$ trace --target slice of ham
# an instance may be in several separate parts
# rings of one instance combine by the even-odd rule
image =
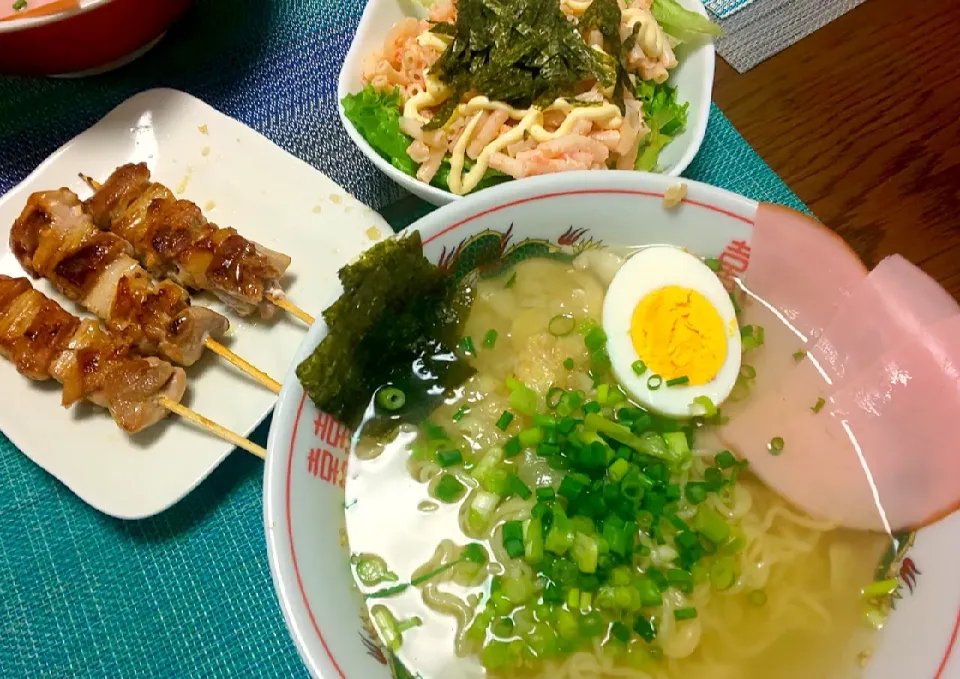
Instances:
[[[748,295],[740,323],[764,327],[766,346],[777,350],[762,349],[746,352],[742,362],[756,370],[753,394],[770,394],[797,365],[794,352],[805,352],[814,345],[851,293],[866,277],[867,271],[862,262],[842,239],[813,218],[782,206],[760,203],[755,216],[755,224],[751,241],[749,266],[743,279],[737,282]],[[726,402],[724,412],[732,418],[754,405],[755,397],[744,403]]]
[[[12,0],[9,2],[4,2],[0,8],[0,21],[29,17],[41,16],[65,11],[79,7],[81,0],[26,0],[25,6],[21,9],[14,9],[16,2]]]
[[[755,218],[749,266],[746,275],[746,286],[779,312],[804,342],[817,338],[855,287],[863,280],[867,272],[861,260],[840,237],[812,218],[785,207],[760,203]]]
[[[852,528],[893,531],[922,526],[953,510],[960,502],[960,456],[951,449],[952,421],[960,411],[960,306],[930,278],[900,256],[884,260],[859,286],[853,288],[806,358],[771,385],[756,390],[746,406],[732,416],[722,438],[750,462],[754,472],[779,493],[807,511]],[[780,456],[770,455],[766,447],[774,437],[784,438],[784,450]],[[821,411],[815,414],[812,409],[821,397],[825,400]]]
[[[834,318],[816,345],[809,350],[810,357],[817,362],[826,379],[837,388],[846,376],[856,375],[881,356],[890,352],[903,343],[923,338],[926,327],[960,313],[960,305],[933,279],[898,254],[883,260],[851,294],[841,313]]]

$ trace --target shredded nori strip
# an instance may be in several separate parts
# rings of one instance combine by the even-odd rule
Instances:
[[[615,104],[625,113],[625,91],[633,86],[628,76],[627,56],[634,46],[641,26],[639,22],[634,25],[632,34],[625,40],[621,40],[620,31],[622,13],[617,0],[593,0],[580,19],[579,27],[584,36],[591,30],[598,30],[604,38],[604,46],[607,52],[613,55],[617,61],[616,76],[613,98]]]
[[[358,261],[341,269],[339,276],[345,292],[322,314],[329,332],[314,352],[297,367],[296,375],[317,407],[356,429],[367,415],[369,428],[425,417],[439,402],[445,392],[463,383],[475,370],[454,351],[473,299],[471,280],[458,281],[424,258],[418,231],[403,238],[386,240],[367,251]],[[404,406],[399,411],[386,411],[371,405],[375,392],[387,385],[401,389],[406,396]]]
[[[425,129],[435,129],[446,123],[465,94],[474,93],[521,108],[550,105],[556,98],[573,95],[577,85],[589,80],[598,80],[607,85],[614,84],[600,57],[580,36],[574,23],[567,19],[556,0],[459,0],[456,24],[438,23],[430,30],[454,38],[431,68],[431,73],[452,90],[452,95],[437,111]],[[612,1],[619,16],[619,7]]]

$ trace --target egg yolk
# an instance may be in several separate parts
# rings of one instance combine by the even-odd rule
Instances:
[[[690,385],[701,385],[713,380],[726,360],[727,340],[723,320],[713,305],[700,292],[678,286],[667,286],[645,296],[635,307],[631,320],[630,335],[634,349],[651,373],[659,374],[664,380],[687,376]]]

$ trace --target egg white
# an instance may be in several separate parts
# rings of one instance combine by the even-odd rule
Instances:
[[[616,273],[605,295],[602,316],[602,325],[608,337],[607,346],[613,371],[622,388],[640,404],[661,414],[684,419],[703,412],[701,407],[692,405],[695,397],[708,396],[717,407],[728,398],[736,382],[741,366],[741,338],[732,301],[716,274],[696,257],[675,247],[655,246],[641,250],[628,259]],[[697,291],[715,308],[723,322],[727,345],[727,355],[721,368],[712,380],[702,385],[682,385],[667,387],[666,381],[655,391],[647,387],[647,380],[653,373],[649,370],[637,377],[631,366],[640,358],[634,349],[630,334],[630,325],[635,308],[644,297],[656,290],[673,285]]]

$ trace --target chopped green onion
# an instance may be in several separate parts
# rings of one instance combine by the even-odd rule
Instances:
[[[514,415],[508,411],[504,411],[500,416],[496,423],[496,427],[502,431],[505,431],[514,418]]]
[[[764,344],[764,327],[757,325],[746,325],[741,327],[741,336],[743,348],[746,350],[756,349]]]
[[[798,350],[792,354],[792,356],[795,361],[799,361],[803,359],[806,355],[806,352],[803,350]]]
[[[642,577],[634,582],[634,586],[640,594],[640,600],[642,605],[646,607],[660,606],[662,603],[662,593],[657,584],[650,577]]]
[[[771,439],[770,443],[768,445],[768,452],[772,455],[777,456],[781,454],[783,450],[784,446],[784,439],[778,436]]]
[[[524,551],[524,557],[526,562],[532,565],[536,565],[543,561],[544,553],[543,524],[541,518],[532,518],[525,526],[523,537]]]
[[[645,363],[641,360],[635,360],[631,365],[632,370],[635,375],[640,376],[646,372],[647,368]]]
[[[539,487],[536,491],[536,496],[539,501],[546,502],[554,500],[557,495],[552,487]]]
[[[711,583],[714,589],[719,591],[723,591],[732,587],[736,580],[736,570],[735,561],[731,556],[718,557],[711,566],[709,573]]]
[[[434,489],[434,494],[436,498],[445,503],[453,503],[461,496],[464,490],[463,484],[453,476],[445,473],[441,476]]]
[[[530,416],[537,414],[538,408],[538,398],[536,394],[532,389],[522,382],[514,378],[508,378],[506,382],[507,386],[510,390],[510,396],[509,400],[511,408],[525,415]]]
[[[471,355],[475,355],[476,353],[475,345],[474,345],[472,337],[468,335],[463,337],[460,341],[459,346],[461,350],[464,354]]]
[[[693,405],[697,405],[703,408],[704,412],[703,415],[708,418],[716,415],[718,411],[716,406],[710,397],[704,395],[693,398]]]
[[[704,484],[699,482],[688,482],[684,490],[686,499],[692,504],[696,505],[701,503],[706,500],[707,495],[707,491]]]
[[[571,500],[575,500],[579,496],[586,486],[584,482],[580,481],[576,476],[568,474],[562,478],[558,491],[558,494]]]
[[[452,417],[452,421],[459,421],[466,415],[471,411],[468,405],[464,404],[456,411]]]
[[[483,343],[484,348],[491,349],[495,347],[498,336],[498,332],[494,329],[489,329],[484,336]]]
[[[599,553],[599,547],[596,539],[583,533],[578,532],[575,537],[571,552],[571,555],[582,573],[595,573],[597,569]]]
[[[404,406],[406,398],[403,391],[394,387],[384,387],[377,392],[376,400],[379,406],[391,411],[395,411],[400,409]]]
[[[497,620],[491,627],[491,632],[496,636],[503,638],[511,637],[513,635],[514,623],[512,619],[504,617]]]
[[[720,272],[722,269],[722,265],[718,258],[707,258],[702,261],[712,271],[716,273]]]
[[[510,558],[519,558],[525,555],[525,551],[522,540],[511,540],[504,543],[505,550]]]
[[[668,387],[677,386],[681,385],[688,384],[690,380],[688,376],[678,376],[680,377],[673,378],[666,381],[666,386]]]
[[[617,482],[621,481],[626,474],[630,467],[629,463],[626,459],[618,458],[612,463],[608,469],[608,472],[613,480]]]
[[[572,314],[567,313],[557,315],[550,319],[548,326],[548,330],[550,334],[556,337],[561,337],[566,336],[572,333],[576,326],[575,318]]]
[[[513,272],[506,283],[504,288],[513,288],[516,282],[517,278],[517,273]]]
[[[643,616],[637,616],[634,622],[633,628],[636,633],[645,641],[649,643],[655,640],[657,633],[657,629],[655,623]]]
[[[817,400],[814,406],[811,407],[812,412],[815,414],[819,413],[826,403],[824,398],[820,397]]]
[[[598,351],[604,347],[608,339],[606,334],[603,329],[598,326],[592,326],[587,332],[584,338],[585,347],[592,352]]]
[[[719,469],[712,467],[707,467],[704,472],[704,482],[707,490],[713,492],[718,491],[724,484],[724,480],[722,474]]]
[[[647,382],[647,387],[651,390],[657,390],[663,385],[663,379],[659,374],[655,374],[648,377]]]
[[[716,454],[714,459],[717,466],[721,469],[726,469],[735,466],[737,463],[736,457],[727,449]]]
[[[764,606],[767,602],[768,598],[766,592],[762,588],[751,592],[748,597],[748,600],[751,605],[758,607]]]
[[[455,449],[448,450],[440,451],[436,454],[437,460],[439,465],[444,468],[457,465],[463,463],[462,451]]]
[[[479,543],[470,543],[465,546],[460,557],[466,561],[478,564],[484,564],[489,560],[489,556],[485,548]]]
[[[558,414],[565,418],[568,417],[580,409],[583,404],[583,398],[579,392],[568,391],[561,395],[556,409]]]
[[[397,575],[389,570],[385,561],[382,557],[375,555],[363,555],[355,557],[355,565],[357,576],[364,585],[371,586],[379,584],[383,582],[397,582],[399,578]]]
[[[510,458],[519,454],[522,450],[522,446],[519,437],[515,436],[508,440],[506,444],[503,447],[505,457]]]
[[[718,512],[708,505],[701,505],[698,509],[693,524],[696,531],[715,544],[722,544],[730,534],[730,526]]]
[[[687,459],[690,455],[690,451],[685,432],[666,432],[661,436],[666,443],[668,448],[672,453],[675,459]]]
[[[527,448],[534,447],[543,440],[543,430],[539,427],[526,428],[519,433],[519,441],[521,446]]]
[[[400,650],[402,643],[402,637],[396,620],[391,612],[383,605],[373,606],[371,618],[379,631],[386,646],[395,653]]]
[[[563,361],[563,365],[565,369],[569,370],[573,369],[575,364],[573,358],[569,357]]]
[[[626,643],[631,639],[631,631],[624,623],[617,621],[612,624],[610,630],[612,636],[621,642]]]
[[[874,582],[862,588],[861,595],[865,598],[876,598],[888,596],[894,594],[899,587],[900,583],[899,578],[892,578],[886,580]]]
[[[757,374],[756,369],[752,366],[744,363],[741,367],[739,374],[742,378],[749,380],[755,379]]]
[[[695,619],[698,615],[696,607],[687,607],[685,608],[674,609],[674,616],[677,621],[681,621],[686,620]]]
[[[525,500],[530,498],[532,495],[532,490],[515,474],[511,474],[508,478],[508,489],[514,494]]]
[[[567,392],[559,387],[552,387],[547,391],[546,404],[549,409],[554,410],[558,407],[563,395]]]
[[[682,591],[689,592],[693,590],[693,579],[692,574],[688,571],[676,568],[670,568],[665,575],[668,583],[676,587]]]
[[[552,415],[547,415],[539,414],[533,416],[531,419],[533,426],[547,429],[547,430],[555,428],[557,424],[556,418]]]
[[[515,539],[522,539],[522,522],[520,521],[512,520],[504,522],[501,529],[503,542],[505,543],[510,540]]]

